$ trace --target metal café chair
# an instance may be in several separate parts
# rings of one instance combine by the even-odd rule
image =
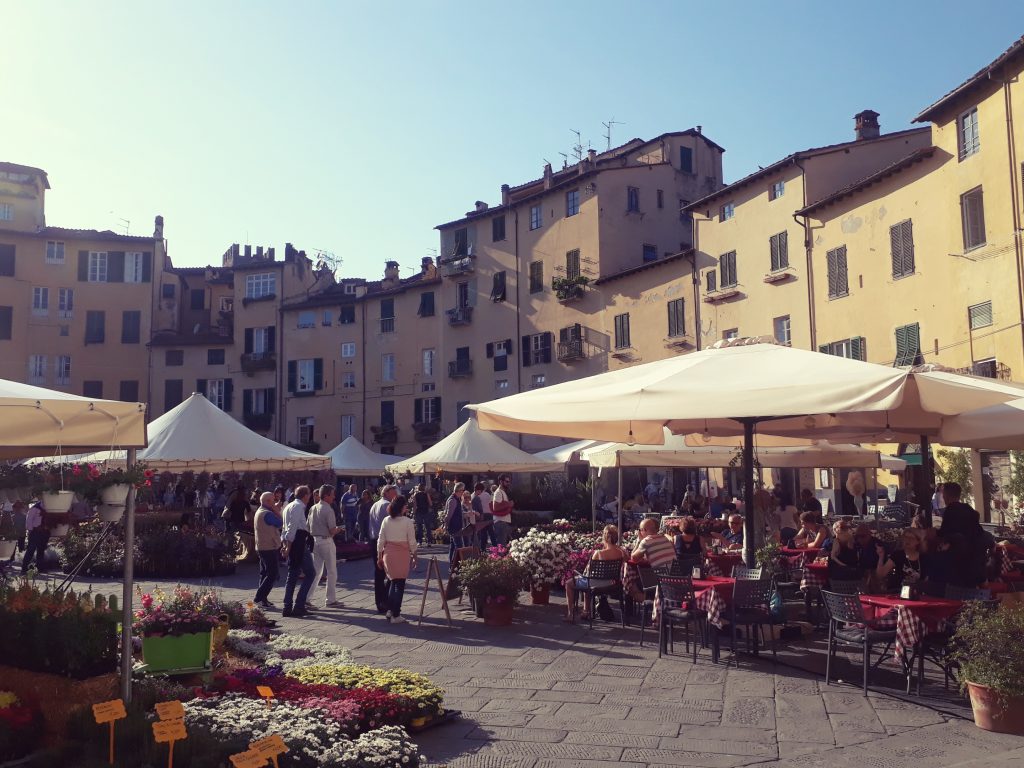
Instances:
[[[762,641],[766,643],[764,636],[764,628],[766,624],[772,627],[776,623],[771,611],[771,599],[773,588],[772,579],[737,578],[734,585],[733,596],[729,609],[729,616],[731,636],[731,651],[739,667],[736,649],[739,625],[744,627],[748,651],[757,655],[757,633],[760,632]],[[778,655],[773,632],[771,647],[774,661]]]
[[[886,643],[874,666],[878,666],[882,662],[896,640],[896,629],[884,630],[873,628],[872,623],[864,614],[863,606],[857,594],[844,594],[825,590],[821,591],[829,618],[827,655],[825,681],[829,686],[831,677],[831,664],[838,643],[861,648],[862,654],[863,678],[863,694],[867,696],[871,652],[873,647],[881,643]]]
[[[659,659],[666,650],[670,653],[674,650],[674,627],[678,622],[686,627],[686,648],[689,652],[691,640],[690,625],[694,625],[693,642],[693,662],[696,663],[698,651],[698,637],[702,636],[701,621],[705,614],[696,608],[696,599],[691,578],[687,576],[677,577],[666,576],[659,579],[660,613],[659,644]]]
[[[613,596],[617,595],[620,602],[620,610],[625,610],[623,589],[620,580],[622,562],[618,560],[590,560],[583,574],[575,574],[583,579],[584,586],[578,588],[576,592],[577,600],[581,594],[590,594],[591,607],[589,619],[591,630],[593,627],[593,621],[597,606],[596,601],[600,595]],[[601,580],[614,580],[610,586],[594,585],[593,582]],[[573,610],[575,614],[575,604]]]

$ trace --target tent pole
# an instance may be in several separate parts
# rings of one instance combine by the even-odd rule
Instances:
[[[743,458],[744,490],[744,544],[743,553],[744,561],[749,568],[756,568],[757,533],[755,502],[754,473],[754,434],[755,422],[752,418],[742,420],[744,431]]]
[[[877,531],[879,501],[877,479],[877,468],[873,468],[872,477],[872,489],[874,497],[875,516],[876,529]]]
[[[126,704],[131,702],[132,689],[131,680],[133,661],[132,627],[133,611],[133,576],[135,487],[129,486],[125,510],[125,551],[123,567],[121,656],[121,697]],[[136,462],[136,449],[128,448],[126,458],[126,467],[130,469]]]
[[[588,463],[588,475],[591,485],[591,506],[592,528],[592,532],[596,532],[596,485],[593,468]]]
[[[922,480],[925,487],[919,490],[916,495],[920,504],[920,510],[924,512],[926,523],[929,528],[933,526],[931,499],[935,482],[935,467],[933,458],[931,454],[929,438],[925,435],[920,436],[920,449],[922,461]]]
[[[618,517],[618,528],[620,533],[620,537],[623,535],[624,531],[623,527],[624,519],[623,476],[623,470],[620,464],[617,469],[618,487],[618,503],[617,507]]]

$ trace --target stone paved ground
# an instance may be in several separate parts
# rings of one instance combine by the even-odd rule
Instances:
[[[686,655],[660,659],[651,643],[638,647],[638,630],[611,625],[569,626],[560,621],[564,605],[517,607],[515,624],[508,628],[487,628],[463,606],[452,605],[454,628],[446,627],[436,590],[430,591],[424,624],[390,625],[373,611],[371,562],[341,564],[343,609],[320,612],[316,619],[283,619],[284,629],[324,638],[349,647],[358,661],[419,670],[447,688],[446,704],[463,712],[462,718],[417,735],[428,765],[463,768],[657,768],[661,766],[835,768],[1024,768],[1024,738],[983,733],[968,719],[876,692],[865,699],[853,685],[825,685],[820,675],[745,657],[738,668],[712,664],[705,651],[694,666]],[[242,566],[236,575],[212,581],[232,597],[250,598],[255,582],[254,566]],[[411,579],[404,608],[418,615],[422,592],[423,569]],[[279,587],[270,598],[279,604],[284,590]]]

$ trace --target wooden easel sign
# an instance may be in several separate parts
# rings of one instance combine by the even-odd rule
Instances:
[[[420,613],[418,623],[421,626],[425,611],[427,596],[431,586],[431,576],[434,576],[436,584],[449,627],[453,626],[450,612],[440,572],[440,566],[435,555],[430,561],[427,568]]]

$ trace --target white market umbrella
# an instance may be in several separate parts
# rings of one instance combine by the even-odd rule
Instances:
[[[14,459],[40,456],[53,457],[59,455],[117,447],[143,447],[146,443],[145,404],[95,399],[0,379],[0,459]]]
[[[337,475],[367,477],[378,476],[387,470],[387,465],[403,458],[374,452],[353,436],[349,436],[325,455],[331,460],[331,468]]]
[[[480,429],[475,419],[470,419],[442,440],[411,458],[389,464],[387,469],[397,475],[407,474],[419,475],[440,471],[459,473],[509,472],[554,472],[564,468],[564,462],[540,459],[510,444],[492,432]]]
[[[254,432],[211,403],[202,394],[193,393],[189,398],[148,425],[149,445],[138,453],[137,460],[156,470],[178,473],[185,471],[203,472],[313,470],[330,468],[330,459],[283,445]],[[81,462],[117,464],[125,462],[125,453],[121,451],[105,451],[76,457]]]
[[[575,460],[582,460],[582,452],[600,445],[605,444],[592,440],[580,440],[557,446],[531,454],[536,458],[545,461],[553,461],[565,464]]]
[[[1015,450],[1024,449],[1024,398],[970,411],[946,420],[939,440],[944,444],[976,449],[1007,450]]]

